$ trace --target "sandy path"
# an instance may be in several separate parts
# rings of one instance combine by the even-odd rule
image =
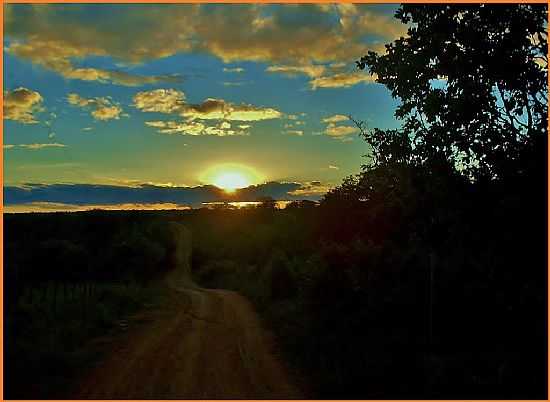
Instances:
[[[259,319],[248,301],[235,292],[186,288],[173,291],[175,303],[168,309],[130,333],[123,345],[115,348],[109,357],[92,370],[82,382],[76,397],[80,399],[294,399],[302,397],[273,352],[273,342],[271,336],[261,328]]]

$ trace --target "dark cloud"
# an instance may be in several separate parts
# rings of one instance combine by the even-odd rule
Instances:
[[[86,184],[27,184],[19,186],[4,186],[4,202],[6,206],[13,205],[35,203],[53,203],[79,205],[147,204],[164,203],[170,203],[195,207],[200,207],[202,203],[209,202],[232,201],[256,201],[262,197],[271,197],[277,200],[292,200],[303,199],[318,200],[322,194],[316,193],[310,194],[306,191],[311,185],[289,182],[269,182],[237,190],[233,193],[228,193],[212,185],[205,185],[193,187],[170,187],[145,184],[137,186],[125,186]]]

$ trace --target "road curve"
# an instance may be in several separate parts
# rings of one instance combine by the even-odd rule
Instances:
[[[77,395],[71,396],[79,399],[299,399],[303,397],[273,352],[273,340],[269,333],[262,329],[259,319],[249,302],[237,293],[229,291],[186,288],[172,291],[176,301],[171,308],[142,325],[135,332],[131,331],[125,342],[113,351],[86,376],[78,388]]]

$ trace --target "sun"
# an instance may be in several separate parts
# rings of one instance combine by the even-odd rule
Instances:
[[[230,172],[232,171],[222,173],[218,176],[213,179],[213,184],[218,187],[228,192],[233,192],[237,189],[246,187],[251,184],[241,173],[237,172]]]
[[[212,184],[221,189],[229,193],[233,193],[238,189],[244,188],[254,184],[257,184],[263,181],[263,177],[254,169],[248,166],[232,163],[225,163],[212,166],[209,168],[201,175],[200,180],[207,183]]]

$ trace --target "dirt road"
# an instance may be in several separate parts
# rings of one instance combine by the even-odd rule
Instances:
[[[171,291],[173,301],[170,306],[134,330],[130,329],[125,341],[111,352],[109,356],[89,373],[79,387],[76,399],[293,399],[302,397],[275,354],[272,337],[262,329],[258,317],[248,301],[236,293],[228,291],[186,288]]]

